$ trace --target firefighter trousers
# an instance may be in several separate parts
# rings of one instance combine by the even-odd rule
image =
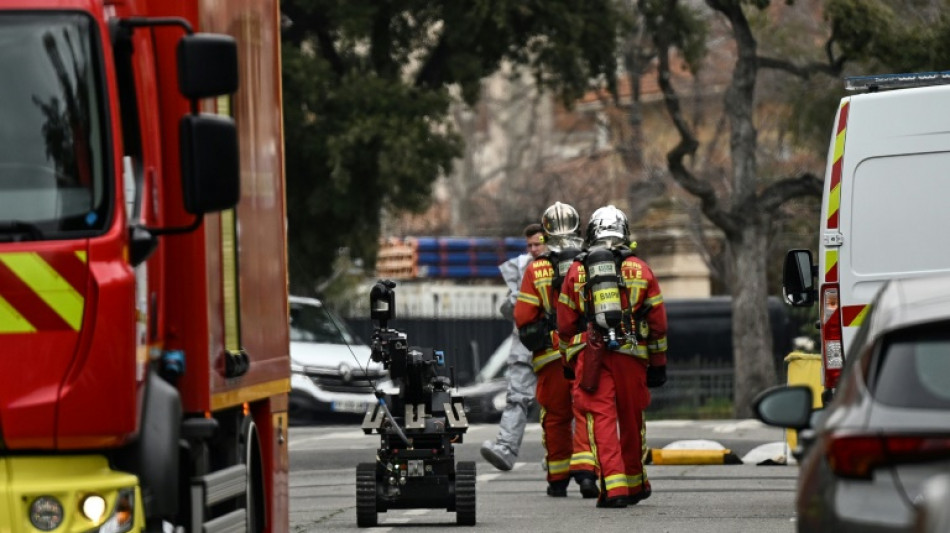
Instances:
[[[544,447],[547,470],[547,482],[552,483],[567,483],[571,477],[579,478],[585,475],[594,477],[594,467],[584,424],[575,426],[575,413],[572,398],[572,382],[565,378],[562,365],[558,360],[544,365],[538,372],[537,399],[541,408],[542,443]],[[575,433],[575,427],[580,431]]]
[[[650,402],[650,395],[646,385],[646,362],[635,357],[607,350],[602,356],[602,365],[595,392],[588,392],[575,385],[573,392],[575,404],[585,416],[590,442],[600,473],[601,496],[609,498],[632,496],[651,489],[643,464],[643,458],[646,450],[643,412]],[[583,355],[578,360],[577,374],[582,373]],[[587,350],[597,349],[588,344]]]

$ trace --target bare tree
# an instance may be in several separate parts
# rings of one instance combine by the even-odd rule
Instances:
[[[757,393],[776,382],[767,300],[769,293],[766,281],[770,257],[770,242],[780,208],[794,198],[821,195],[822,180],[809,169],[795,169],[782,175],[764,175],[760,166],[760,143],[757,127],[756,86],[762,68],[778,69],[797,78],[807,78],[817,72],[839,73],[844,59],[832,57],[829,39],[827,61],[799,64],[786,59],[761,56],[748,14],[749,10],[767,8],[769,1],[706,0],[705,4],[726,23],[735,54],[731,77],[723,97],[723,120],[729,134],[729,162],[723,173],[725,186],[719,187],[694,165],[701,145],[695,126],[684,113],[681,96],[671,80],[673,49],[681,46],[689,28],[685,24],[690,8],[675,0],[640,0],[638,5],[648,22],[658,57],[659,81],[668,115],[679,135],[679,141],[667,154],[667,166],[675,182],[696,198],[703,213],[724,235],[731,271],[730,283],[733,299],[733,335],[735,379],[734,414],[738,417],[750,417],[752,401]]]

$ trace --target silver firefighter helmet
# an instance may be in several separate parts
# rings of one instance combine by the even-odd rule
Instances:
[[[587,239],[588,245],[601,244],[609,246],[626,243],[630,238],[627,217],[621,210],[612,205],[607,205],[596,210],[591,217],[587,229]]]

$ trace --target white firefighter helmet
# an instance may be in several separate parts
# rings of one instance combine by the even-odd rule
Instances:
[[[607,205],[596,210],[591,217],[587,229],[587,239],[589,245],[598,244],[614,245],[628,242],[630,237],[627,218],[625,214],[613,205]]]
[[[541,218],[541,224],[546,234],[550,237],[565,237],[576,235],[579,229],[579,216],[575,208],[568,204],[556,202],[545,210]]]

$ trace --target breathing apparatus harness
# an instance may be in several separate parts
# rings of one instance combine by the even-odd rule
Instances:
[[[519,338],[524,346],[533,352],[553,348],[550,332],[557,330],[557,321],[554,307],[550,310],[544,310],[544,316],[536,321],[519,328]],[[558,251],[550,250],[539,256],[538,259],[544,258],[548,260],[552,266],[553,270],[552,286],[554,290],[555,301],[568,271],[573,261],[581,252],[577,247],[566,247]]]
[[[613,350],[620,347],[624,338],[631,338],[635,342],[645,340],[649,333],[649,327],[644,318],[652,307],[642,306],[635,312],[631,312],[629,301],[621,296],[626,287],[621,270],[622,263],[629,257],[635,256],[633,252],[628,246],[596,247],[580,254],[575,258],[585,266],[586,280],[583,290],[585,302],[585,316],[588,322],[595,324],[603,334],[607,348]]]

